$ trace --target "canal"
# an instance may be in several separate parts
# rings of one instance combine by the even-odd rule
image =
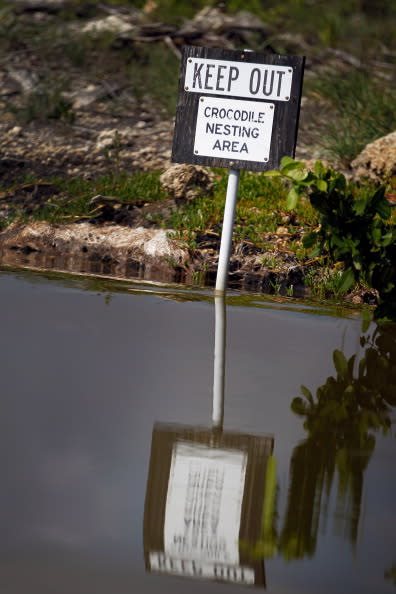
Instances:
[[[0,274],[1,332],[0,336],[1,388],[0,591],[6,594],[36,593],[155,594],[162,592],[205,594],[246,592],[252,584],[273,594],[383,594],[394,592],[396,580],[396,448],[394,420],[396,385],[396,327],[365,322],[360,312],[230,292],[226,306],[227,329],[223,431],[212,431],[215,307],[211,291],[151,284],[1,269]]]

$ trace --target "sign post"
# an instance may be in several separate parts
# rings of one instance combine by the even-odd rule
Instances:
[[[172,152],[172,161],[199,165],[230,168],[229,174],[215,291],[216,312],[215,361],[212,422],[215,427],[221,427],[223,420],[225,345],[225,295],[240,174],[240,170],[263,171],[278,168],[283,156],[294,157],[298,124],[305,57],[258,53],[247,50],[242,51],[186,46],[183,49],[179,88],[179,93]]]
[[[221,49],[185,46],[183,50],[179,86],[179,93],[172,152],[172,160],[176,162],[218,167],[225,167],[238,170],[263,171],[278,168],[283,155],[294,157],[299,115],[305,57]]]
[[[215,293],[225,293],[232,242],[232,236],[240,170],[263,171],[279,167],[281,158],[285,156],[294,157],[299,115],[304,64],[304,57],[221,49],[185,46],[183,50],[179,87],[179,93],[172,152],[172,161],[208,166],[226,167],[230,169],[225,209]]]

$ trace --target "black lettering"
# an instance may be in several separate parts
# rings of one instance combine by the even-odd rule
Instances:
[[[196,63],[194,63],[193,83],[193,88],[195,88],[197,78],[199,81],[199,86],[200,90],[202,88],[201,71],[204,64],[203,63],[199,65]]]
[[[206,117],[210,117],[210,108],[211,107],[207,106],[204,111],[205,118]]]
[[[206,123],[206,133],[214,133],[215,125],[214,123]]]
[[[212,150],[217,149],[221,150],[220,140],[218,139],[217,139],[212,149]]]
[[[264,121],[265,116],[265,112],[259,112],[258,115],[257,120],[255,120],[255,123],[263,123]]]
[[[244,152],[248,153],[248,148],[246,143],[243,143],[241,148],[240,151],[241,153]]]
[[[280,95],[282,83],[282,77],[284,76],[285,72],[283,71],[277,71],[278,76],[279,76],[277,92],[277,96],[279,97]]]
[[[238,152],[238,148],[239,142],[237,141],[233,141],[231,147],[231,151],[234,152]]]
[[[254,138],[258,138],[259,136],[259,129],[257,128],[253,128],[251,131],[251,136]]]
[[[261,73],[259,69],[258,68],[254,68],[251,72],[249,84],[249,89],[251,94],[255,95],[258,93],[260,85],[261,79]]]
[[[268,74],[268,70],[265,70],[263,85],[263,94],[267,96],[271,95],[273,91],[274,77],[274,71],[271,72],[271,78],[269,90],[267,88],[267,82]]]
[[[215,125],[215,134],[222,134],[222,130],[223,124],[219,123]]]
[[[221,64],[218,68],[216,84],[216,90],[223,91],[226,89],[222,87],[220,87],[220,82],[223,78],[224,80],[224,75],[221,74],[221,70],[227,68],[227,66],[223,66]]]
[[[224,134],[226,135],[230,135],[231,131],[230,128],[231,128],[229,124],[225,124],[227,125],[224,125]]]
[[[249,139],[251,132],[251,128],[247,128],[244,126],[242,127],[242,131],[240,135],[240,136],[244,137],[248,137]]]
[[[229,73],[228,82],[227,91],[230,91],[232,82],[238,79],[239,75],[239,69],[236,67],[231,65]]]
[[[225,140],[223,140],[223,150],[231,150],[231,141]]]
[[[206,67],[205,84],[204,88],[208,90],[213,90],[213,87],[208,85],[209,79],[213,77],[213,74],[209,72],[211,68],[215,68],[215,65],[213,64],[208,64]]]

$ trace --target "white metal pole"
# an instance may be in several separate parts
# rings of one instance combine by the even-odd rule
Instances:
[[[228,182],[223,221],[220,250],[215,291],[215,338],[214,361],[213,403],[212,416],[212,424],[214,428],[222,429],[224,416],[225,359],[226,337],[226,310],[225,295],[230,257],[232,246],[232,238],[239,183],[240,171],[235,169],[230,169]]]
[[[224,293],[215,296],[215,338],[214,361],[213,405],[212,414],[212,422],[213,428],[217,428],[222,429],[224,416],[224,395],[225,373],[225,358],[226,336],[226,313],[225,296]]]
[[[225,294],[230,257],[231,253],[233,228],[234,224],[235,213],[238,191],[240,173],[239,170],[230,169],[229,174],[224,213],[222,233],[216,282],[216,294],[220,293]]]

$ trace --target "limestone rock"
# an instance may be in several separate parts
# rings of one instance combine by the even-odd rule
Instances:
[[[210,193],[213,189],[213,175],[204,168],[200,166],[177,164],[172,166],[161,175],[160,180],[165,190],[174,198],[176,203],[192,200],[201,195]]]
[[[396,174],[396,131],[380,138],[366,146],[365,148],[351,164],[354,179],[357,180],[362,177],[366,177],[374,181],[379,183]]]
[[[134,133],[131,128],[125,128],[121,130],[114,128],[116,129],[106,129],[100,132],[98,135],[96,143],[96,150],[100,151],[106,149],[114,147],[119,147],[128,145],[132,140]]]
[[[169,231],[162,229],[147,229],[139,227],[133,229],[117,225],[110,225],[99,228],[87,223],[72,224],[59,226],[43,222],[35,222],[27,226],[17,224],[9,226],[0,236],[0,242],[3,248],[22,249],[29,245],[31,251],[55,250],[65,255],[77,255],[83,253],[88,257],[92,253],[103,255],[108,254],[120,261],[130,257],[144,261],[148,258],[163,261],[168,258],[177,263],[181,264],[188,259],[188,252],[175,240],[169,237]]]
[[[134,26],[119,16],[117,15],[111,15],[99,19],[95,19],[86,24],[81,30],[82,33],[86,33],[99,34],[104,32],[108,32],[116,34],[122,34],[130,32],[134,29]]]

